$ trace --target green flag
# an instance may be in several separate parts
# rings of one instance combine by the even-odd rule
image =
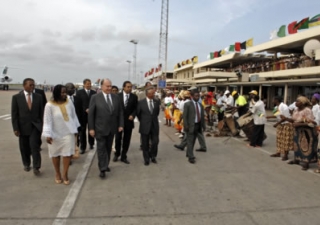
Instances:
[[[235,45],[230,45],[229,48],[229,52],[234,52],[235,48]]]
[[[210,59],[213,59],[214,57],[214,53],[212,52],[210,52]]]
[[[286,25],[282,25],[279,29],[277,33],[277,36],[280,37],[285,37],[286,35]]]

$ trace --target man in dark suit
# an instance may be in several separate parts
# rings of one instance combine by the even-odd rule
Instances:
[[[204,110],[203,106],[199,102],[200,95],[198,91],[196,90],[195,90],[191,92],[192,98],[192,100],[184,104],[183,116],[184,128],[185,133],[186,131],[187,139],[187,153],[188,161],[191,163],[195,163],[195,158],[193,152],[193,150],[196,138],[198,134],[202,134],[203,136],[203,130],[204,132],[206,128],[204,116]]]
[[[75,91],[75,87],[73,83],[68,83],[64,86],[66,87],[66,91],[68,96],[68,99],[73,102],[75,109],[76,115],[80,124],[82,124],[82,105],[80,100],[79,97],[74,95]],[[80,138],[81,137],[77,136],[77,146],[79,146],[80,142]],[[82,132],[81,131],[81,127],[82,126],[78,127],[78,133]]]
[[[80,100],[82,105],[81,122],[80,143],[80,154],[84,154],[86,149],[87,143],[87,133],[86,133],[88,121],[88,113],[90,100],[92,96],[97,93],[95,91],[91,90],[91,80],[89,79],[84,79],[83,84],[84,88],[78,91],[77,91],[76,95]],[[94,138],[88,134],[88,139],[90,147],[90,149],[93,149],[94,143]]]
[[[117,133],[116,136],[116,143],[115,148],[116,150],[115,155],[113,160],[114,162],[118,161],[118,157],[121,156],[121,161],[127,164],[131,164],[130,163],[127,159],[127,154],[130,144],[132,134],[132,130],[134,127],[134,119],[136,115],[136,111],[138,100],[137,101],[137,96],[131,93],[132,89],[132,83],[129,81],[125,81],[123,84],[123,88],[122,92],[118,94],[121,105],[123,108],[124,122],[124,126],[123,131]],[[122,152],[121,149],[121,143],[122,145]]]
[[[44,90],[36,88],[34,89],[34,93],[36,93],[40,95],[41,95],[42,98],[43,108],[44,109],[47,102],[47,100]]]
[[[90,102],[88,118],[88,124],[89,132],[91,136],[96,138],[97,144],[98,165],[100,172],[100,177],[103,178],[105,177],[105,173],[110,171],[109,165],[113,140],[116,133],[123,131],[124,121],[123,112],[123,108],[119,99],[118,95],[111,94],[112,84],[109,79],[102,79],[101,84],[101,92],[93,96]]]
[[[160,104],[161,104],[159,100],[154,98],[155,94],[155,89],[151,86],[146,88],[145,92],[146,98],[139,101],[137,109],[137,116],[140,122],[139,133],[141,134],[142,146],[144,160],[144,164],[148,167],[151,158],[152,163],[157,163],[156,157],[157,157],[159,138],[159,122],[158,118],[160,110]],[[151,138],[151,147],[150,149],[149,142]]]
[[[32,156],[33,162],[33,170],[35,175],[40,175],[41,160],[40,147],[40,142],[43,123],[43,105],[41,96],[33,92],[35,84],[34,85],[34,80],[30,78],[26,78],[23,82],[24,91],[20,92],[12,97],[11,111],[12,123],[14,133],[19,139],[19,145],[21,156],[25,171],[30,171],[31,160],[30,156]]]

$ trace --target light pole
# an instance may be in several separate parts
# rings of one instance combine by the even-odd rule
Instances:
[[[133,61],[133,79],[137,80],[136,79],[137,76],[136,71],[136,64],[137,52],[137,48],[138,40],[131,39],[133,40],[129,41],[134,44],[134,48]]]
[[[128,63],[128,81],[130,81],[130,67],[131,61],[129,60],[125,61]]]

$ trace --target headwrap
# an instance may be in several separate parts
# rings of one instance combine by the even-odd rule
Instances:
[[[312,96],[315,98],[319,101],[320,101],[320,94],[316,93]]]
[[[311,104],[308,98],[304,97],[305,96],[301,96],[297,98],[298,101],[302,103],[302,104],[306,106],[310,106]]]
[[[183,96],[186,97],[191,97],[190,92],[191,91],[184,91],[184,92]]]

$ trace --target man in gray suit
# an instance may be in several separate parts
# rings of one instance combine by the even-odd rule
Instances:
[[[105,177],[105,172],[110,172],[109,164],[110,160],[112,145],[115,133],[123,131],[124,122],[123,109],[120,103],[118,95],[111,93],[112,87],[112,82],[108,79],[101,79],[101,88],[102,92],[92,96],[89,107],[88,120],[89,135],[96,138],[97,144],[98,164],[100,172],[100,177],[103,178]]]
[[[26,78],[23,82],[24,90],[17,94],[13,95],[12,99],[11,110],[12,124],[14,133],[19,139],[19,144],[21,156],[25,171],[30,171],[30,167],[31,161],[30,156],[32,156],[33,162],[33,169],[35,176],[40,174],[41,161],[40,146],[41,135],[43,123],[43,106],[42,97],[38,94],[33,92],[35,84],[34,85],[34,80],[30,78]]]
[[[193,90],[191,94],[192,96],[192,100],[188,102],[185,103],[183,112],[184,130],[186,132],[187,138],[187,153],[188,161],[191,163],[195,163],[195,158],[193,152],[193,150],[196,138],[198,134],[202,134],[203,136],[203,132],[206,128],[204,116],[204,110],[202,104],[199,103],[200,94],[197,90]]]
[[[160,110],[160,104],[161,104],[159,100],[154,98],[155,90],[153,86],[151,86],[146,88],[145,92],[146,94],[146,98],[139,101],[137,108],[137,116],[140,122],[139,132],[141,135],[142,146],[144,161],[144,165],[148,166],[151,158],[152,163],[157,163],[156,157],[157,157],[159,138],[159,122],[158,118]],[[149,142],[151,138],[151,147],[150,149]]]

